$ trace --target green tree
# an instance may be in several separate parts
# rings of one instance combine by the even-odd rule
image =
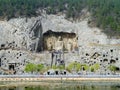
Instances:
[[[100,64],[97,63],[93,65],[90,67],[91,72],[95,72],[100,68]]]
[[[56,65],[52,65],[52,69],[57,69],[58,67]]]
[[[37,67],[37,71],[41,73],[43,73],[45,68],[43,64],[38,64]]]
[[[65,68],[65,66],[63,65],[59,65],[57,68],[60,70],[64,70]]]
[[[80,69],[81,71],[81,64],[77,62],[73,62],[69,64],[66,68],[69,72],[72,72],[73,68],[77,73]]]
[[[25,70],[27,72],[31,72],[32,73],[37,70],[37,66],[35,64],[31,63],[30,63],[26,65]]]
[[[59,12],[65,12],[66,16],[67,19],[72,18],[73,18],[73,20],[79,19],[79,18],[81,15],[81,11],[85,8],[87,8],[91,14],[92,22],[98,27],[103,29],[103,33],[104,32],[109,35],[113,32],[115,31],[116,33],[115,32],[114,37],[117,33],[119,36],[120,32],[120,0],[0,0],[0,18],[2,18],[2,19],[7,17],[8,20],[14,17],[30,17],[40,15],[35,12],[39,9],[44,9],[46,10],[48,14],[55,14]],[[106,30],[111,30],[112,32],[106,32]],[[113,34],[112,35],[113,37]]]
[[[112,74],[115,74],[117,70],[117,67],[113,65],[111,65],[108,67],[109,69],[110,70],[114,73]]]

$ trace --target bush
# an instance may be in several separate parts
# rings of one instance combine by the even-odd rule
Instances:
[[[100,67],[101,66],[97,63],[93,65],[90,67],[91,72],[93,72],[97,71]]]
[[[108,68],[112,71],[114,72],[118,70],[116,69],[119,68],[113,65],[110,65]]]
[[[37,70],[37,66],[35,64],[31,63],[30,63],[26,65],[25,70],[27,72],[31,72],[32,73]]]
[[[81,64],[77,62],[73,62],[69,64],[66,68],[67,71],[72,72],[73,68],[77,73],[80,69],[81,71]]]
[[[43,64],[38,64],[38,65],[31,63],[30,63],[26,65],[25,70],[27,72],[32,72],[30,73],[37,72],[43,73],[43,72],[45,68]]]
[[[45,68],[43,64],[38,64],[37,67],[37,71],[41,73],[43,73],[44,69]]]

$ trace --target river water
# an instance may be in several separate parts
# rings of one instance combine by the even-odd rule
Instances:
[[[120,82],[108,82],[104,81],[103,83],[103,81],[99,82],[95,81],[85,81],[77,82],[73,81],[69,82],[71,81],[67,82],[54,82],[50,81],[52,82],[48,81],[50,82],[0,82],[0,90],[120,90]]]

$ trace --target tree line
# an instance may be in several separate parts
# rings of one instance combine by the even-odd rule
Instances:
[[[0,18],[5,18],[9,20],[10,19],[14,17],[20,17],[18,16],[29,17],[36,16],[38,15],[36,11],[39,9],[46,9],[47,14],[56,14],[58,12],[65,12],[66,14],[66,18],[70,18],[72,17],[74,19],[79,18],[81,10],[84,8],[88,8],[92,15],[92,21],[96,23],[96,26],[105,29],[106,31],[109,30],[116,31],[120,31],[120,0],[0,0]]]

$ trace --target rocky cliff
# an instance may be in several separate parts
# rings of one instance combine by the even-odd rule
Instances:
[[[17,49],[30,50],[34,51],[35,49],[36,43],[39,42],[39,38],[43,38],[41,36],[45,33],[50,30],[54,32],[62,32],[75,33],[78,37],[78,41],[79,45],[83,46],[87,46],[89,43],[106,44],[120,44],[119,39],[111,39],[107,38],[107,37],[103,32],[102,34],[102,30],[100,30],[97,28],[92,28],[88,27],[87,20],[87,19],[82,20],[84,21],[76,22],[72,22],[65,19],[64,15],[56,16],[58,15],[48,15],[45,17],[38,17],[28,18],[26,21],[26,18],[18,18],[12,19],[8,21],[0,21],[0,47],[3,48],[12,48]]]
[[[110,39],[99,29],[95,27],[93,28],[89,27],[87,22],[88,22],[89,17],[85,18],[80,21],[72,22],[66,19],[64,15],[45,15],[43,16],[28,18],[15,18],[8,21],[0,21],[0,64],[2,68],[4,68],[9,69],[9,65],[14,64],[15,66],[18,62],[18,71],[21,66],[21,72],[22,72],[26,63],[32,62],[36,60],[37,61],[33,63],[41,63],[50,64],[51,60],[51,57],[49,53],[44,51],[49,51],[53,49],[65,49],[72,52],[74,51],[77,53],[71,54],[70,52],[65,55],[66,63],[68,63],[74,61],[83,62],[81,63],[89,62],[86,64],[100,63],[100,60],[104,61],[105,58],[109,63],[111,59],[112,60],[115,60],[116,65],[119,66],[119,59],[120,57],[118,56],[119,52],[119,48],[120,40],[118,39],[113,39],[115,38]],[[95,56],[96,54],[100,54],[100,57]],[[52,34],[47,33],[51,30]],[[110,51],[111,50],[115,51],[115,53]],[[103,57],[104,54],[108,56]],[[71,55],[70,57],[68,56]],[[95,57],[97,58],[92,58]],[[116,60],[117,57],[117,62]]]

